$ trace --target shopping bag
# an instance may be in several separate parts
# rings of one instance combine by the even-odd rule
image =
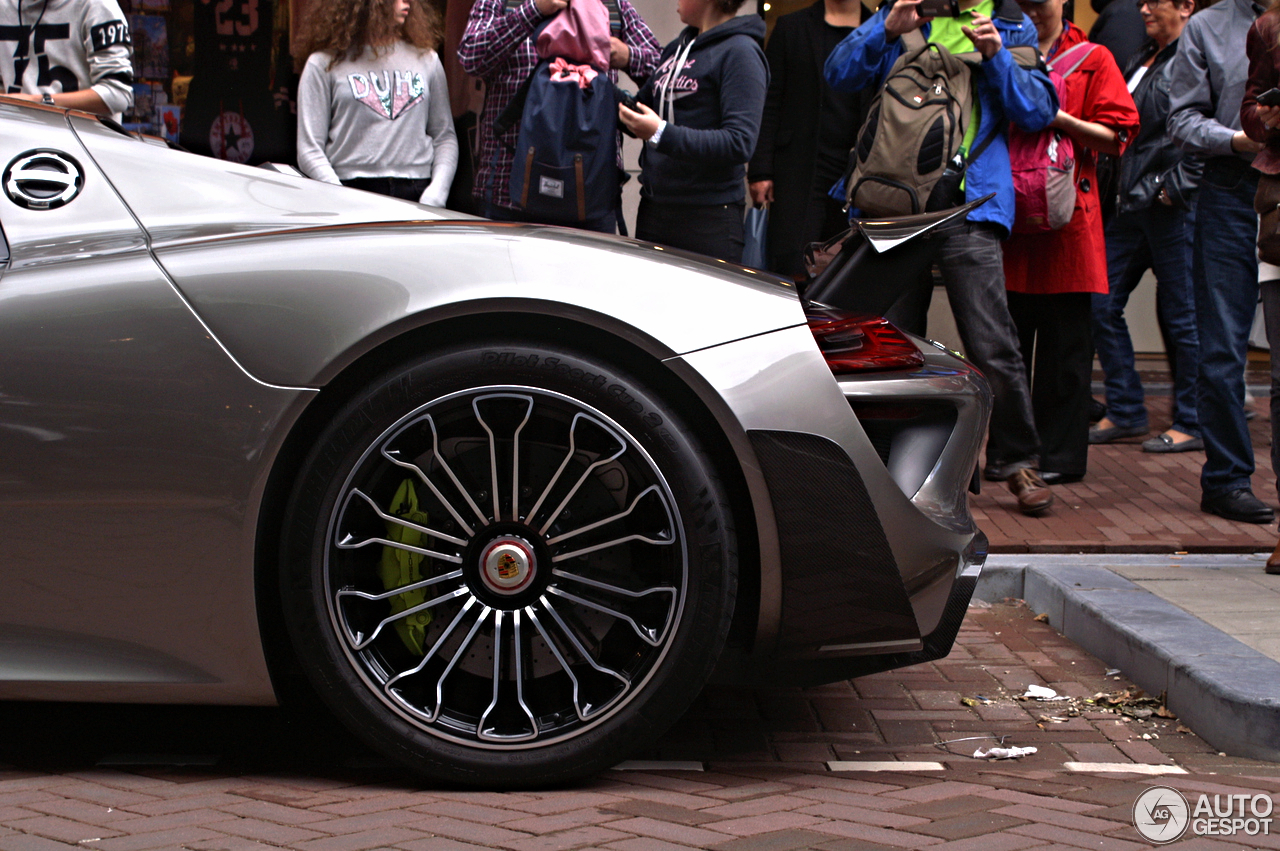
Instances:
[[[767,246],[768,206],[760,207],[751,207],[747,211],[744,223],[744,246],[742,260],[742,265],[753,268],[762,269],[767,269]]]

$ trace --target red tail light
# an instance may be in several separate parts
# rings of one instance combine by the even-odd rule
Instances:
[[[806,309],[807,322],[822,354],[834,374],[880,371],[916,368],[924,364],[924,355],[899,329],[883,318],[841,310],[821,305],[811,304]]]

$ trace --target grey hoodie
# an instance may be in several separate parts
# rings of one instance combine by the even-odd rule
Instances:
[[[769,76],[762,46],[766,29],[761,17],[743,14],[700,34],[690,26],[664,48],[657,71],[643,85],[638,98],[668,122],[656,147],[646,144],[641,159],[642,194],[659,202],[707,205],[743,202],[745,165],[756,145]]]

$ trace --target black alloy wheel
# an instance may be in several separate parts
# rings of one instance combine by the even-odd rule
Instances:
[[[337,415],[306,462],[290,505],[282,574],[285,615],[295,649],[321,696],[352,729],[380,750],[435,778],[507,788],[553,783],[609,767],[658,735],[686,708],[708,677],[728,631],[736,585],[736,547],[728,500],[708,458],[676,412],[645,384],[594,357],[546,344],[462,345],[400,368],[371,384]]]

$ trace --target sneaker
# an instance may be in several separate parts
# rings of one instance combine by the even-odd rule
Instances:
[[[1009,477],[1007,485],[1010,491],[1017,499],[1019,509],[1024,515],[1033,516],[1041,514],[1051,506],[1054,500],[1052,492],[1035,471],[1027,467],[1020,468]]]

